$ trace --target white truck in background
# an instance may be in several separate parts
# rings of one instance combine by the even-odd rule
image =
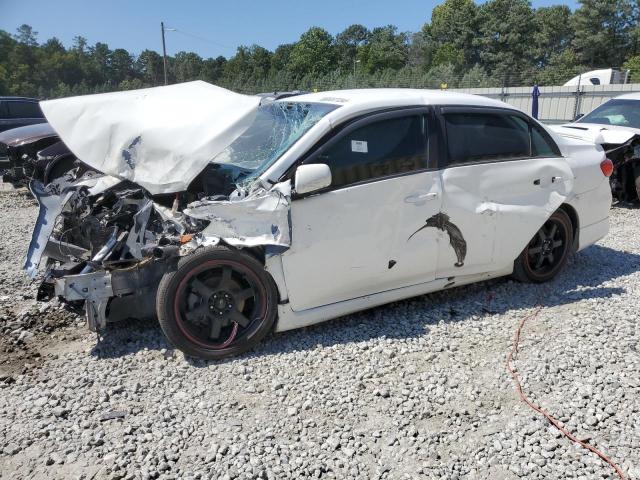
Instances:
[[[576,76],[564,84],[564,86],[595,85],[600,85],[623,84],[629,83],[630,77],[630,70],[620,70],[612,68],[604,69],[595,70],[583,73]]]

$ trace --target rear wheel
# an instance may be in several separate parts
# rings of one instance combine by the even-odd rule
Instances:
[[[258,261],[247,253],[219,246],[205,249],[181,259],[176,270],[165,275],[159,286],[156,306],[160,325],[167,338],[178,348],[189,355],[207,359],[218,359],[244,352],[260,342],[272,329],[277,316],[277,290],[273,281]]]
[[[572,250],[573,238],[573,227],[569,216],[562,210],[556,210],[538,231],[514,263],[514,271],[513,275],[518,281],[540,283],[550,280],[555,277],[565,264]]]

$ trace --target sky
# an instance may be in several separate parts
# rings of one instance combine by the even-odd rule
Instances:
[[[160,22],[164,21],[166,27],[177,31],[166,31],[167,54],[172,55],[182,50],[195,52],[203,57],[232,56],[238,46],[257,44],[273,51],[279,44],[295,42],[302,33],[312,26],[321,26],[334,35],[351,24],[360,23],[370,28],[393,24],[401,31],[418,31],[430,18],[432,8],[440,2],[431,0],[242,0],[99,0],[0,0],[0,29],[13,33],[18,26],[25,23],[31,25],[38,34],[38,40],[42,42],[55,36],[68,48],[76,35],[86,37],[90,45],[104,41],[111,49],[124,48],[137,55],[146,48],[161,52]],[[534,7],[563,3],[576,9],[577,1],[533,0]]]

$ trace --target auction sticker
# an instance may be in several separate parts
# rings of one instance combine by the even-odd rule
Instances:
[[[368,153],[368,145],[367,141],[352,140],[351,143],[351,148],[352,152],[363,153]]]

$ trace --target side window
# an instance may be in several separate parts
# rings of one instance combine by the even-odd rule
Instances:
[[[359,182],[427,168],[426,138],[423,117],[418,115],[388,119],[371,123],[346,134],[339,140],[309,163],[325,163],[330,167],[332,174],[332,187],[340,187]]]
[[[517,116],[499,113],[465,113],[444,114],[445,120],[450,164],[526,157],[530,156],[530,144],[529,127],[526,121]]]
[[[0,119],[4,119],[8,118],[7,112],[6,109],[6,102],[0,101]]]
[[[13,101],[9,101],[7,102],[9,117],[12,118],[43,118],[43,114],[37,102]]]
[[[537,126],[532,124],[531,129],[532,157],[551,157],[560,156],[561,154],[558,148],[550,137]]]

